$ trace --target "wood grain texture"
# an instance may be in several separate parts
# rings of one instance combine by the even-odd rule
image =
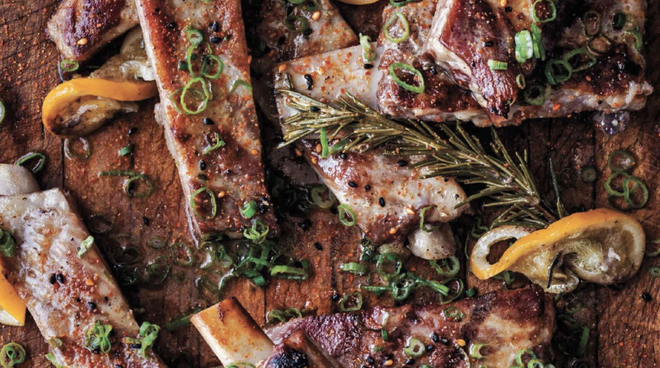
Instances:
[[[43,188],[64,187],[74,195],[86,222],[93,215],[102,215],[113,222],[113,234],[130,234],[130,244],[100,235],[99,240],[105,252],[132,245],[141,249],[145,263],[164,253],[149,248],[148,241],[156,235],[169,243],[180,241],[191,244],[181,189],[173,161],[165,145],[162,128],[153,119],[154,101],[143,103],[138,113],[122,116],[89,137],[94,152],[88,161],[64,158],[62,141],[44,132],[41,123],[40,104],[47,91],[58,83],[56,47],[44,35],[45,23],[58,5],[57,0],[0,0],[0,96],[9,113],[4,125],[0,126],[0,162],[11,163],[27,152],[38,151],[48,155],[45,170],[37,176]],[[645,111],[635,114],[626,131],[618,136],[607,136],[582,117],[549,121],[537,121],[502,131],[506,144],[513,149],[528,149],[535,177],[539,180],[542,192],[551,193],[547,164],[548,157],[553,157],[560,179],[564,202],[570,211],[607,205],[603,184],[609,152],[622,147],[636,153],[639,164],[635,171],[649,186],[650,197],[648,209],[632,212],[644,225],[650,238],[660,237],[660,191],[656,190],[660,177],[660,124],[660,95],[655,93]],[[278,308],[297,307],[308,313],[327,313],[339,311],[333,295],[343,295],[358,288],[361,279],[339,271],[340,263],[358,260],[360,236],[355,228],[345,228],[329,211],[314,211],[310,214],[311,226],[306,232],[298,225],[303,219],[283,217],[283,241],[292,246],[294,258],[308,258],[312,272],[310,280],[301,283],[274,280],[262,290],[245,281],[232,282],[224,296],[236,296],[256,320],[263,325],[267,311]],[[575,293],[585,304],[575,318],[591,327],[591,338],[585,359],[602,367],[653,367],[660,364],[659,333],[660,281],[647,275],[648,266],[660,265],[658,260],[646,260],[639,275],[619,289],[589,286]],[[199,276],[196,270],[174,266],[172,272],[186,274],[186,282],[176,283],[171,276],[163,286],[124,289],[132,307],[146,309],[138,318],[161,325],[199,305],[209,305],[200,297],[194,281]],[[171,367],[215,367],[220,364],[192,326],[173,333],[162,331],[157,350]],[[43,357],[48,348],[30,317],[23,328],[0,327],[0,345],[13,340],[26,346],[29,358],[21,367],[48,367]],[[121,190],[122,178],[98,177],[98,172],[111,169],[136,170],[149,175],[154,184],[154,194],[144,199],[126,197]],[[380,14],[384,2],[354,11],[348,6],[340,6],[350,24],[359,32],[374,35],[378,32]],[[647,50],[660,50],[658,0],[650,0]],[[578,175],[581,166],[595,164],[602,175],[594,186],[581,182]],[[467,287],[476,287],[480,293],[502,289],[501,281],[479,281],[468,275]],[[379,298],[365,293],[365,306],[394,304],[390,297]],[[424,276],[433,272],[425,262],[413,261],[405,266]],[[130,142],[135,146],[133,157],[118,157],[118,150]],[[660,68],[650,67],[649,77],[656,88],[660,88]],[[421,290],[411,302],[424,303],[434,295]],[[650,52],[648,65],[660,65],[660,54]],[[640,296],[643,291],[651,293],[653,300],[645,303]],[[137,128],[133,135],[128,135],[129,128]],[[189,354],[190,360],[182,359],[182,353]],[[460,231],[459,236],[463,240],[467,234]]]

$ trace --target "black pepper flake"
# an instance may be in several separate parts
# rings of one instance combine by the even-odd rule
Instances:
[[[407,165],[408,163],[407,161],[403,160],[399,160],[397,163],[397,164],[399,167],[403,167]]]
[[[210,38],[211,43],[212,43],[216,44],[221,42],[222,40],[222,38],[215,36],[214,36]]]
[[[339,154],[339,157],[342,159],[346,159],[347,157],[346,153],[342,152]]]
[[[440,340],[439,335],[435,332],[433,332],[432,336],[432,340],[436,343],[438,343]]]
[[[409,360],[408,358],[405,362],[405,365],[414,365],[415,363],[415,359],[410,358]]]
[[[506,6],[505,8],[505,12],[509,13],[513,11],[513,8],[510,6]]]
[[[366,186],[365,184],[365,188],[364,186],[365,191],[370,191],[372,187],[370,186],[372,185],[367,184]]]
[[[87,301],[87,305],[90,310],[96,310],[97,308],[97,304],[93,302],[89,301],[88,303]]]
[[[371,69],[375,66],[372,64],[367,63],[363,65],[364,69]]]
[[[311,106],[310,109],[311,112],[319,112],[320,110],[321,109],[315,106]]]
[[[652,301],[652,297],[650,293],[646,292],[643,292],[641,295],[642,299],[647,302],[648,302]]]
[[[135,349],[139,349],[141,348],[141,344],[130,344],[130,348]]]
[[[143,223],[147,226],[151,225],[150,224],[150,219],[145,216],[143,216]]]
[[[379,203],[381,207],[385,207],[385,203],[386,205],[384,198],[382,197],[379,198]]]
[[[323,247],[319,242],[315,242],[314,245],[315,248],[320,251],[323,251]]]
[[[374,357],[368,356],[367,360],[368,364],[372,365],[376,362],[375,361],[373,358]]]
[[[314,31],[310,28],[307,28],[303,33],[304,36],[308,36],[312,34],[313,32]]]
[[[218,32],[220,30],[220,26],[218,22],[216,21],[214,21],[211,25],[211,27],[214,32]]]
[[[56,275],[55,274],[51,274],[49,278],[49,282],[51,285],[56,283],[57,282],[56,278]]]
[[[494,46],[494,42],[490,40],[489,41],[485,41],[483,45],[485,47],[492,47]]]
[[[426,351],[430,352],[431,351],[435,348],[433,345],[427,345],[426,347]]]
[[[302,230],[306,232],[306,230],[307,232],[312,225],[312,223],[311,219],[307,218],[301,223],[299,225]]]
[[[199,169],[201,170],[205,170],[206,168],[206,164],[204,160],[200,160],[199,163]]]
[[[166,28],[172,30],[170,29],[175,29],[176,27],[176,23],[172,22],[166,24]]]
[[[333,294],[331,298],[331,300],[335,302],[339,300],[342,297],[338,294]]]
[[[304,77],[305,81],[306,79],[307,90],[312,90],[314,85],[314,82],[312,76],[308,74],[305,74]]]
[[[349,181],[348,183],[349,187],[353,188],[357,188],[358,186],[358,184],[357,183],[353,181]]]
[[[206,125],[214,125],[214,121],[208,117],[203,119],[203,123]]]
[[[128,135],[130,136],[134,135],[137,131],[137,128],[133,127],[128,130]]]
[[[440,337],[439,341],[444,345],[448,346],[450,343],[449,339],[448,339],[444,337]]]
[[[62,284],[65,283],[65,279],[64,275],[63,275],[59,273],[56,276],[57,281]]]

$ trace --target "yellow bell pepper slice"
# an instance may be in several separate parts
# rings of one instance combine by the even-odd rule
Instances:
[[[1,265],[0,268],[0,324],[15,326],[23,326],[25,322],[26,310],[26,306],[16,292],[13,287],[5,277]]]
[[[65,82],[59,85],[50,91],[44,100],[42,110],[42,120],[45,127],[50,131],[59,113],[79,98],[86,96],[94,96],[111,99],[119,101],[141,101],[155,96],[158,94],[156,83],[152,82],[134,81],[114,81],[97,78],[77,78]]]
[[[508,270],[523,273],[532,281],[545,287],[548,278],[552,276],[551,268],[556,266],[557,258],[562,256],[568,279],[572,273],[587,281],[602,284],[610,284],[624,281],[639,270],[645,252],[645,234],[639,222],[632,217],[611,209],[597,209],[568,216],[552,224],[548,228],[536,231],[519,239],[506,250],[498,262],[491,264],[487,260],[491,244],[479,241],[471,253],[471,271],[480,279],[488,279]],[[511,234],[520,233],[520,227],[511,227]],[[514,235],[506,238],[517,237]]]

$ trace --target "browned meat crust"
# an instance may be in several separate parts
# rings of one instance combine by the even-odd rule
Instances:
[[[468,349],[473,344],[485,344],[489,346],[481,351],[485,359],[471,363],[489,366],[506,367],[514,365],[516,353],[525,348],[532,349],[541,360],[548,362],[552,360],[551,339],[554,326],[554,309],[551,300],[545,296],[540,287],[487,294],[474,299],[468,299],[445,305],[404,306],[393,308],[377,308],[368,311],[301,318],[271,329],[267,333],[274,343],[279,344],[294,331],[303,331],[324,351],[346,368],[367,366],[374,367],[402,367],[409,358],[403,352],[412,337],[424,343],[425,352],[414,360],[417,367],[426,364],[436,368],[451,367],[468,367]],[[382,330],[387,330],[388,339],[384,342]]]
[[[89,58],[97,50],[135,26],[139,23],[133,0],[64,0],[47,25],[47,32],[51,39],[55,42],[60,53],[64,58],[81,62]]]

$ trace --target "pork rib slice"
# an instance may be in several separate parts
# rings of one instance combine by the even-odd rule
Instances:
[[[172,0],[137,0],[138,12],[145,39],[147,52],[156,73],[161,102],[156,107],[157,120],[163,125],[169,150],[175,159],[195,233],[223,233],[235,238],[242,237],[243,229],[252,226],[257,220],[269,227],[269,236],[276,236],[278,231],[266,186],[259,127],[250,82],[247,45],[239,0],[205,2]],[[192,78],[187,68],[178,68],[179,62],[185,59],[189,44],[187,32],[199,32],[203,37],[200,53],[210,53],[224,64],[224,70],[217,79],[203,78],[208,87],[198,82],[193,86],[201,96],[207,88],[213,91],[204,111],[196,114],[184,113],[179,106],[181,90]],[[254,216],[244,216],[240,209],[255,205],[257,210]],[[218,208],[214,212],[209,192],[213,195]],[[224,143],[215,149],[219,138]]]

